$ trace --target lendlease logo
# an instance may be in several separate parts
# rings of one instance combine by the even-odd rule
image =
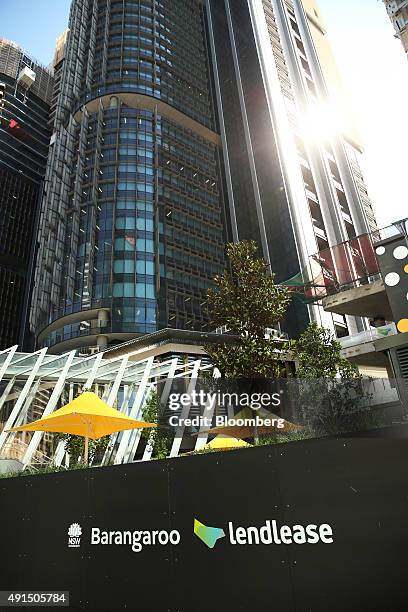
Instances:
[[[231,522],[228,523],[228,536],[230,544],[235,545],[258,545],[283,544],[287,545],[296,544],[316,544],[320,542],[324,544],[332,544],[334,541],[332,527],[328,524],[313,524],[303,525],[297,524],[292,526],[284,525],[278,525],[277,520],[266,520],[264,525],[260,527],[251,526],[247,527],[240,526],[236,526]],[[199,538],[210,548],[214,547],[217,540],[225,536],[225,531],[221,528],[207,527],[195,518],[194,523],[194,533]]]
[[[195,535],[205,543],[209,548],[213,548],[218,540],[219,539],[225,537],[225,533],[223,529],[219,528],[209,527],[205,525],[196,519],[194,519],[194,531]]]

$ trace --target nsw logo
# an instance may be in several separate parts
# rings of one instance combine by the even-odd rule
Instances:
[[[74,524],[71,524],[68,530],[68,547],[80,547],[81,540],[82,530],[81,526],[77,523],[72,523]]]

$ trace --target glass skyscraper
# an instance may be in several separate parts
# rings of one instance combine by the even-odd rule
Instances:
[[[66,349],[96,346],[101,349],[140,334],[166,327],[207,330],[208,326],[204,305],[206,292],[212,278],[224,268],[224,247],[227,237],[221,173],[221,142],[216,123],[204,8],[199,1],[169,0],[74,0],[71,7],[69,28],[61,74],[47,177],[49,188],[44,199],[39,238],[40,245],[31,322],[39,343],[59,352]]]
[[[351,130],[343,128],[341,117],[337,117],[336,108],[332,94],[339,81],[317,0],[206,0],[223,147],[233,235],[235,240],[252,239],[257,241],[264,256],[280,283],[295,277],[297,283],[313,281],[315,277],[311,255],[374,229],[375,220],[359,164],[360,146]],[[333,317],[315,305],[305,305],[293,299],[284,327],[292,337],[298,335],[311,319],[342,335],[363,329],[366,322],[350,317]],[[341,104],[341,113],[347,104]]]
[[[35,238],[50,135],[47,125],[53,85],[53,78],[50,72],[29,56],[14,42],[0,38],[0,312],[0,350],[16,344],[30,348],[31,343],[27,335],[27,320],[31,286],[31,279],[36,248]]]
[[[337,79],[325,30],[316,0],[73,0],[63,60],[59,59],[52,114],[53,128],[39,236],[40,245],[30,322],[39,346],[49,346],[53,353],[77,348],[84,352],[104,349],[138,335],[168,327],[211,332],[204,299],[214,276],[225,268],[224,250],[226,240],[254,239],[279,283],[295,278],[297,284],[315,280],[311,255],[373,229],[375,221],[359,164],[361,149],[354,134],[337,129],[332,120],[330,91]],[[364,328],[365,321],[325,313],[321,307],[293,300],[283,328],[295,338],[312,319],[344,336]]]

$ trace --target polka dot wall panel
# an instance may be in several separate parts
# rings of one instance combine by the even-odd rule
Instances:
[[[408,240],[403,236],[399,236],[387,240],[376,246],[376,253],[388,298],[397,328],[400,333],[408,333]]]

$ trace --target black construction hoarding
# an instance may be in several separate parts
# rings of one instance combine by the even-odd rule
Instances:
[[[1,590],[48,591],[70,591],[70,610],[179,612],[238,611],[396,611],[408,609],[408,439],[350,437],[294,442],[233,451],[40,476],[1,479]],[[206,531],[203,524],[217,529]],[[301,530],[307,539],[302,544]]]

